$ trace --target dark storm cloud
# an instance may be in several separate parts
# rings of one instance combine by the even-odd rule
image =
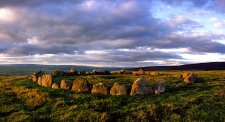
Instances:
[[[106,51],[103,53],[96,54],[92,57],[99,59],[105,59],[101,61],[103,61],[116,62],[130,62],[139,61],[154,60],[171,59],[180,59],[181,57],[179,55],[175,54],[166,53],[157,51],[151,52],[152,51],[141,50],[135,49],[137,50],[127,50],[129,51],[117,50]],[[92,55],[90,53],[86,53],[88,55]]]
[[[46,1],[40,0],[1,0],[0,3],[0,7],[25,7],[23,6],[30,7],[37,7],[42,5],[51,4],[56,4],[71,3],[79,3],[83,0],[65,0],[67,1],[63,0],[44,0]]]

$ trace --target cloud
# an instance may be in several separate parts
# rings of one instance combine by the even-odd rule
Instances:
[[[31,58],[35,58],[34,62],[38,62],[42,59],[48,62],[71,62],[91,64],[98,63],[98,64],[111,65],[115,62],[119,62],[121,66],[123,65],[130,66],[136,63],[140,65],[145,64],[157,64],[157,61],[162,62],[181,59],[180,52],[172,54],[159,49],[169,49],[183,48],[196,53],[224,53],[225,45],[212,40],[225,39],[224,35],[217,35],[210,33],[202,35],[194,35],[194,30],[205,27],[201,23],[193,20],[188,16],[175,13],[171,18],[167,18],[163,20],[159,18],[154,18],[151,10],[153,5],[151,0],[142,0],[141,2],[133,0],[107,0],[109,1],[101,0],[96,1],[86,0],[80,0],[76,1],[72,0],[65,1],[61,0],[56,1],[52,0],[43,1],[37,0],[22,0],[20,1],[8,0],[6,1],[0,1],[0,8],[3,12],[0,11],[0,20],[7,17],[2,17],[4,13],[11,12],[13,16],[15,15],[14,21],[11,21],[10,24],[0,21],[0,28],[5,28],[0,30],[0,54],[14,57],[18,56],[25,57],[26,63]],[[179,4],[203,8],[208,9],[211,3],[202,0],[186,2],[182,0],[177,0],[173,1],[168,0],[163,1],[169,5],[175,6]],[[216,27],[223,27],[218,24]]]
[[[213,25],[215,28],[219,28],[224,27],[224,23],[220,22],[218,22]]]
[[[212,18],[208,18],[210,19],[208,20],[213,22],[214,21],[218,21],[218,18],[214,17],[210,17]]]

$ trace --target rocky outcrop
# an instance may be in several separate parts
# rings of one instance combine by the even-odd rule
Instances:
[[[77,93],[89,92],[90,90],[90,86],[88,82],[85,78],[76,78],[74,82],[73,81],[72,89],[71,90]]]
[[[164,92],[165,90],[165,86],[163,81],[157,81],[153,88],[155,94],[159,94]]]
[[[71,88],[71,82],[67,80],[62,80],[60,84],[60,88],[66,90],[72,89]]]
[[[152,88],[149,83],[142,78],[137,79],[133,84],[132,87],[130,94],[131,95],[148,95],[153,93],[153,92]]]
[[[127,87],[126,86],[119,83],[115,83],[113,87],[111,88],[110,93],[112,95],[127,95]]]
[[[109,94],[109,90],[107,86],[102,83],[98,83],[98,84],[93,85],[92,91],[91,89],[92,94],[103,94],[104,95]]]

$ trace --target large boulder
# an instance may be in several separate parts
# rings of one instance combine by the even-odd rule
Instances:
[[[113,87],[111,88],[110,93],[112,95],[127,95],[127,87],[126,86],[119,83],[115,83]]]
[[[195,76],[192,74],[191,74],[185,78],[184,81],[185,84],[194,83],[196,80]]]
[[[159,94],[164,92],[165,90],[165,86],[163,81],[157,81],[153,88],[155,94]]]
[[[67,90],[71,89],[71,82],[67,80],[62,80],[60,84],[60,88],[63,89]]]
[[[92,91],[91,89],[92,94],[105,94],[103,95],[109,94],[109,90],[107,86],[106,85],[102,83],[98,83],[98,84],[93,85]]]
[[[76,78],[74,82],[73,81],[72,89],[71,90],[77,93],[89,92],[90,90],[90,86],[88,81],[84,78],[79,77],[81,78]]]
[[[142,78],[137,79],[133,84],[132,87],[130,94],[131,95],[148,95],[153,93],[153,92],[152,88],[149,83]]]
[[[51,87],[53,82],[53,76],[50,74],[46,74],[42,76],[41,81],[42,86],[47,87]]]
[[[55,89],[59,89],[59,85],[57,83],[53,83],[51,88]]]

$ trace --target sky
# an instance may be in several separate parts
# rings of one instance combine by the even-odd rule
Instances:
[[[0,64],[30,64],[65,65],[76,65],[120,67],[154,66],[177,65],[206,62],[218,62],[225,61],[225,0],[0,0]]]

